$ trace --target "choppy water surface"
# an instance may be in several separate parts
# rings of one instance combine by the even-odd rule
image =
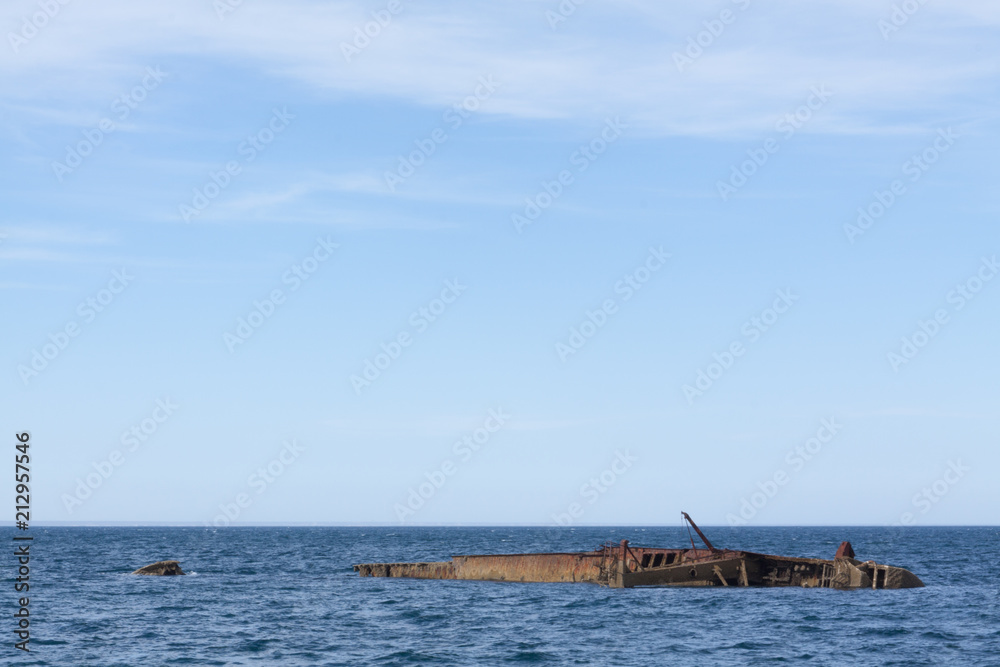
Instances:
[[[707,528],[715,545],[785,555],[831,558],[841,540],[851,539],[859,558],[907,567],[928,585],[919,590],[846,592],[800,589],[606,589],[589,585],[429,581],[359,578],[350,567],[358,562],[444,560],[452,554],[585,550],[625,538],[638,545],[681,547],[689,538],[683,528],[231,528],[36,528],[32,554],[32,653],[16,656],[10,645],[0,652],[5,663],[48,665],[483,665],[527,663],[558,665],[770,664],[853,665],[1000,665],[1000,535],[997,528],[917,528],[908,529],[824,528]],[[166,558],[180,559],[188,577],[128,577],[133,568]],[[11,611],[15,602],[12,584],[2,604]]]

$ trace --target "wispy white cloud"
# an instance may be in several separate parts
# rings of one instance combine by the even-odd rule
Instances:
[[[116,234],[101,230],[88,231],[73,227],[37,224],[35,225],[25,225],[5,226],[0,229],[6,239],[15,244],[48,244],[93,246],[98,245],[110,245],[120,242]]]
[[[243,214],[247,211],[287,204],[318,192],[337,192],[379,194],[388,191],[376,174],[367,172],[356,173],[331,175],[309,174],[306,180],[284,186],[280,189],[267,192],[249,192],[219,203],[217,213],[223,210],[222,217]]]
[[[331,202],[330,196],[343,195],[364,197],[374,205],[408,202],[462,204],[481,206],[510,207],[518,204],[524,196],[512,195],[505,198],[485,188],[482,182],[464,180],[460,177],[450,178],[445,182],[436,182],[390,191],[380,174],[370,170],[332,174],[309,172],[294,175],[286,184],[265,190],[254,189],[230,193],[216,201],[194,219],[198,223],[229,222],[302,222],[373,228],[437,229],[454,228],[456,224],[423,218],[412,213],[353,208],[341,202]],[[290,179],[289,175],[276,173],[269,180],[276,183]]]
[[[242,62],[270,76],[293,79],[312,88],[318,94],[375,96],[440,107],[471,93],[479,76],[490,73],[504,84],[491,99],[488,113],[527,118],[560,118],[589,121],[612,112],[629,117],[646,133],[713,135],[757,132],[774,114],[793,106],[812,84],[826,83],[839,94],[836,111],[810,124],[809,132],[852,132],[894,127],[901,121],[893,111],[930,116],[946,114],[957,99],[983,98],[1000,65],[991,45],[977,54],[964,47],[987,31],[994,43],[1000,15],[997,3],[969,0],[927,4],[886,41],[876,23],[890,15],[892,4],[844,0],[811,3],[807,8],[790,0],[751,3],[688,70],[679,73],[672,57],[729,3],[698,4],[634,0],[588,5],[552,31],[543,14],[558,4],[542,2],[502,3],[473,2],[461,5],[410,4],[349,64],[339,50],[371,16],[355,3],[275,2],[244,3],[221,22],[207,1],[181,0],[164,5],[109,0],[95,4],[71,3],[15,55],[8,47],[0,66],[6,96],[38,104],[55,92],[109,98],[135,75],[137,67],[174,55]],[[6,3],[0,21],[11,27],[36,7],[31,1]]]

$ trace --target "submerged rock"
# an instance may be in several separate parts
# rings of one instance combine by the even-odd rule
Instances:
[[[137,575],[162,576],[186,575],[179,565],[179,561],[173,560],[164,560],[145,566],[131,573]]]

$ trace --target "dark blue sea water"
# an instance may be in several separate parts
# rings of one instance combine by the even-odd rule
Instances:
[[[859,558],[907,567],[928,585],[918,590],[845,592],[801,589],[609,589],[580,584],[534,584],[358,578],[350,566],[360,562],[438,560],[454,554],[584,550],[625,538],[638,545],[683,546],[689,537],[683,528],[154,528],[33,528],[31,587],[32,650],[29,656],[13,649],[13,556],[2,563],[8,583],[0,597],[5,645],[0,652],[2,664],[69,665],[563,665],[1000,665],[1000,531],[996,528],[707,528],[707,535],[719,546],[794,556],[832,557],[841,539],[851,540]],[[133,569],[161,559],[178,559],[191,577],[140,577],[127,575]],[[9,545],[12,529],[2,533]]]

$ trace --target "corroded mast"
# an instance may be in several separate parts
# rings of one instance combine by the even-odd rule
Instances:
[[[712,552],[719,551],[714,547],[687,513],[682,511],[681,513],[684,518],[696,532],[709,549]],[[694,546],[692,540],[692,548]]]

